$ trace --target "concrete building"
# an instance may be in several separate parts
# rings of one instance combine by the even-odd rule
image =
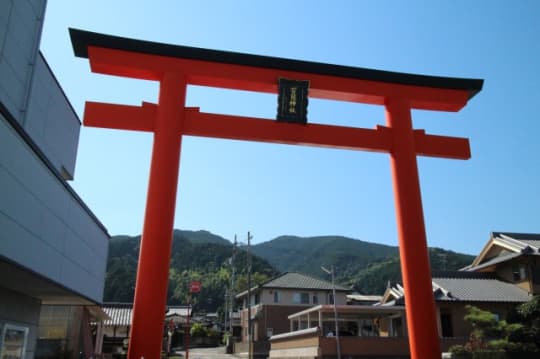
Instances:
[[[84,325],[72,329],[67,323],[79,320],[83,323],[93,316],[99,316],[99,311],[91,308],[102,301],[109,235],[104,227],[67,182],[73,179],[81,123],[39,49],[40,40],[46,4],[46,0],[0,0],[0,334],[0,357],[34,358],[37,341],[55,340],[57,344],[74,351],[88,346],[88,342],[80,343],[81,334],[90,334]],[[43,326],[39,330],[40,316]]]

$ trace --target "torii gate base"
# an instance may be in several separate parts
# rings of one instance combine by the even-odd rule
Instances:
[[[128,357],[132,359],[156,359],[160,357],[165,308],[182,135],[189,135],[385,152],[390,153],[397,217],[402,276],[405,290],[406,312],[411,358],[416,359],[440,358],[441,354],[431,279],[416,157],[420,155],[462,159],[470,158],[468,139],[428,135],[420,130],[413,130],[411,112],[412,108],[443,111],[458,111],[482,88],[483,80],[457,79],[404,74],[299,61],[175,46],[122,38],[70,29],[76,56],[89,58],[92,71],[160,82],[159,105],[145,104],[141,107],[87,102],[83,122],[89,126],[154,132],[154,138],[147,201],[138,268]],[[278,78],[310,80],[310,97],[384,105],[386,109],[387,127],[379,126],[375,130],[312,124],[294,124],[250,118],[203,113],[194,108],[184,108],[187,84],[276,93]]]

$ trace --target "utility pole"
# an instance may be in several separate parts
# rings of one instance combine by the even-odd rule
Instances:
[[[224,325],[223,327],[226,331],[228,326],[228,321],[229,307],[228,309],[229,303],[229,289],[226,288],[225,290],[225,294],[224,301],[225,299],[224,318]],[[230,322],[230,317],[229,320]]]
[[[250,250],[250,245],[251,235],[248,230],[247,246],[247,250],[248,272],[248,327],[248,359],[253,359],[253,335],[252,331],[251,308],[251,280],[252,262]]]
[[[190,331],[191,327],[190,325],[191,305],[191,295],[192,297],[191,290],[188,295],[188,299],[187,308],[188,308],[187,313],[186,327],[184,335],[185,336],[184,343],[185,355],[185,359],[189,359],[189,345]]]
[[[230,297],[230,303],[229,310],[230,308],[229,321],[229,331],[232,337],[233,329],[232,318],[234,310],[234,298],[235,293],[234,289],[235,283],[235,260],[237,241],[237,237],[235,233],[233,248],[232,251],[231,268],[232,266],[231,273],[231,285],[229,293]]]
[[[330,270],[326,269],[325,267],[321,266],[321,269],[328,274],[331,274],[332,283],[333,299],[334,320],[335,322],[335,332],[337,355],[337,359],[341,359],[340,341],[339,338],[339,329],[336,302],[335,278],[334,272],[335,274],[335,270],[333,265],[332,265]]]

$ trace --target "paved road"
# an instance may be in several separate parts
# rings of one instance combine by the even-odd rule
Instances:
[[[218,347],[216,348],[193,348],[189,350],[189,359],[238,359],[233,355],[225,353],[225,347]],[[183,358],[185,358],[185,352],[181,352]]]

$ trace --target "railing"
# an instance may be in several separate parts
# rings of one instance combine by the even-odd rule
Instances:
[[[270,338],[271,346],[270,359],[293,358],[337,358],[336,343],[336,337],[326,337],[320,336],[320,332],[315,328],[311,328],[305,330],[297,331],[274,336]],[[366,357],[406,357],[410,355],[409,350],[409,342],[407,337],[366,337],[346,336],[340,338],[341,357],[354,357],[359,358]],[[441,349],[444,353],[451,346],[457,344],[464,344],[466,338],[440,338]]]

